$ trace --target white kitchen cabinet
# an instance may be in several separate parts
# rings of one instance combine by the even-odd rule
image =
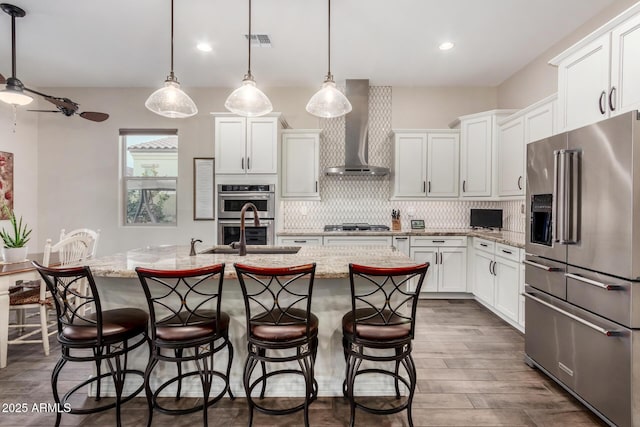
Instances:
[[[555,132],[555,116],[557,93],[538,102],[527,108],[524,117],[525,143],[527,144],[545,138],[552,136]]]
[[[436,236],[412,236],[410,240],[410,257],[419,263],[428,262],[430,265],[420,293],[437,292],[467,292],[466,269],[467,240],[465,236],[440,237]]]
[[[496,144],[494,140],[497,136],[497,121],[517,111],[515,110],[494,110],[461,117],[452,126],[460,126],[460,197],[489,197],[497,194],[497,171],[492,171],[497,163],[496,154]]]
[[[367,246],[371,245],[375,246],[379,245],[388,246],[392,245],[392,236],[328,236],[324,235],[323,241],[325,246]]]
[[[640,47],[640,4],[636,4],[551,60],[550,64],[558,66],[558,118],[560,131],[574,129],[622,113],[638,108],[640,101],[640,84],[637,80],[637,76],[640,71],[640,58],[638,54]]]
[[[320,200],[318,184],[319,178],[319,156],[320,134],[321,130],[317,129],[307,130],[282,130],[281,159],[281,197],[288,199],[311,200]]]
[[[446,131],[430,132],[427,135],[427,197],[458,197],[459,175],[459,133],[456,131]]]
[[[409,237],[407,236],[393,236],[393,246],[398,250],[408,256],[410,256],[410,246]]]
[[[458,197],[459,163],[459,131],[455,130],[445,129],[443,130],[394,130],[394,166],[392,172],[394,198],[422,198],[426,197],[439,198]]]
[[[502,124],[498,127],[497,149],[498,161],[498,196],[515,196],[524,195],[524,181],[525,143],[524,117],[521,116]]]
[[[502,244],[493,242],[478,238],[474,238],[473,246],[474,250],[473,261],[474,287],[473,293],[479,301],[514,326],[518,326],[523,330],[523,326],[520,315],[522,301],[520,295],[522,291],[521,275],[521,249]]]
[[[323,245],[323,240],[322,236],[306,236],[302,235],[298,236],[289,235],[287,236],[278,236],[278,244],[282,246],[319,246]]]
[[[216,174],[277,174],[277,164],[278,116],[265,116],[253,118],[248,118],[231,115],[219,115],[214,118],[215,133]]]

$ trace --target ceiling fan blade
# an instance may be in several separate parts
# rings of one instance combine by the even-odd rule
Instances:
[[[34,109],[30,109],[26,111],[35,112],[47,112],[56,113],[60,113],[60,111],[58,110],[50,110]]]
[[[5,84],[6,82],[6,81],[5,77],[1,74],[0,75],[0,84]]]
[[[84,112],[77,114],[81,117],[85,119],[97,122],[101,122],[106,120],[109,118],[109,114],[98,112],[92,112],[86,111],[88,112]]]
[[[59,107],[72,111],[77,111],[78,107],[77,105],[71,102],[67,102],[64,100],[59,98],[55,98],[50,96],[45,96],[44,99]]]

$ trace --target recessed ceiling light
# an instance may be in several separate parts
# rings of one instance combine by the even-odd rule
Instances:
[[[455,46],[453,42],[443,42],[443,43],[439,45],[439,49],[444,51],[452,49]]]
[[[210,44],[203,42],[197,44],[197,49],[204,52],[211,52],[212,50],[212,48]]]

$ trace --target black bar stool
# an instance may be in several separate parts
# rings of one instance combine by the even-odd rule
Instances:
[[[317,396],[317,384],[314,378],[314,366],[318,343],[318,319],[310,310],[316,264],[277,268],[259,267],[244,265],[235,263],[235,267],[242,290],[246,312],[248,352],[243,378],[249,409],[248,426],[252,425],[254,408],[264,413],[275,415],[283,415],[303,410],[305,425],[309,425],[308,409],[310,404]],[[260,399],[264,398],[268,377],[285,374],[297,374],[303,376],[305,384],[305,395],[304,402],[296,406],[283,409],[268,408],[255,402],[252,392],[257,385],[261,384]],[[301,369],[282,369],[266,373],[266,363],[281,363],[297,361]],[[258,378],[251,382],[252,373],[259,362],[263,371]]]
[[[145,374],[145,388],[149,409],[148,426],[151,425],[154,408],[165,414],[180,415],[203,410],[203,425],[208,426],[207,408],[217,402],[228,392],[230,397],[234,397],[229,386],[229,378],[233,356],[233,347],[228,335],[230,319],[229,315],[221,310],[221,296],[225,264],[217,264],[210,266],[186,270],[160,270],[137,267],[136,270],[147,299],[151,321],[151,330],[152,352]],[[182,379],[198,375],[202,385],[203,403],[187,409],[162,407],[158,402],[158,396],[167,387],[177,383],[176,400],[181,399]],[[176,376],[164,382],[153,393],[150,383],[151,374],[159,361],[176,363],[178,372]],[[214,354],[226,348],[228,349],[228,361],[225,374],[214,370]],[[209,397],[215,376],[223,381],[222,389],[215,397]],[[197,370],[185,373],[182,372],[182,362],[194,361]]]
[[[413,426],[411,407],[416,385],[416,369],[411,355],[412,343],[415,327],[415,316],[418,298],[429,264],[425,263],[417,266],[390,268],[380,268],[353,264],[349,264],[352,305],[352,310],[346,313],[342,318],[343,336],[343,346],[347,363],[344,392],[350,403],[350,425],[354,427],[356,407],[374,414],[392,414],[407,409],[409,426]],[[356,401],[354,393],[354,384],[357,376],[363,374],[380,374],[390,376],[394,378],[396,399],[400,399],[400,381],[410,390],[407,399],[401,404],[388,408],[375,408]],[[376,368],[359,369],[364,360],[375,362],[394,362],[396,367],[393,371]],[[399,368],[402,363],[409,379],[399,374]],[[417,282],[413,291],[407,291],[409,282]],[[393,354],[387,354],[380,350],[393,350]]]
[[[121,426],[120,406],[135,396],[144,388],[143,371],[127,369],[127,354],[148,341],[147,326],[149,317],[145,311],[134,308],[125,308],[102,311],[101,305],[94,279],[88,267],[51,268],[45,267],[34,261],[34,265],[45,282],[55,304],[57,316],[58,337],[62,354],[53,371],[51,381],[55,403],[62,408],[72,404],[68,401],[77,391],[95,383],[96,389],[96,401],[101,400],[101,381],[109,376],[113,380],[116,396],[114,402],[88,408],[71,408],[70,414],[88,414],[116,408],[116,425]],[[69,362],[92,362],[96,364],[96,375],[75,386],[60,399],[58,391],[58,377],[65,364]],[[126,378],[135,375],[142,377],[140,386],[128,395],[122,396]],[[55,425],[59,426],[61,419],[61,412],[57,412]],[[101,373],[101,366],[103,362],[107,365],[109,372]],[[88,292],[81,292],[79,285],[88,284]]]

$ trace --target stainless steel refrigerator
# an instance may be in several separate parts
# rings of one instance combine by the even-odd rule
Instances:
[[[640,291],[640,155],[640,118],[636,110],[578,129],[532,143],[527,146],[527,218],[525,271],[526,323],[525,350],[527,363],[542,370],[574,395],[608,423],[623,426],[640,425]]]

